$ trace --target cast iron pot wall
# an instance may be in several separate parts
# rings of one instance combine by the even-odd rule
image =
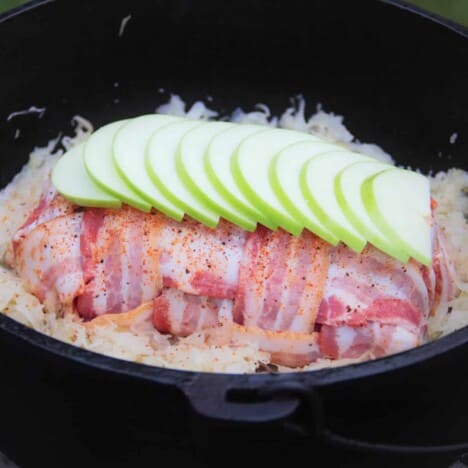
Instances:
[[[129,1],[100,2],[71,0],[49,3],[0,23],[0,62],[2,66],[0,98],[1,185],[5,185],[25,162],[32,146],[44,144],[62,131],[71,133],[70,118],[77,113],[90,119],[96,127],[116,119],[152,112],[174,92],[190,102],[212,96],[212,106],[226,115],[239,106],[250,110],[258,101],[268,104],[276,114],[284,110],[291,96],[301,93],[307,100],[310,114],[319,102],[327,110],[344,116],[347,127],[362,141],[379,143],[401,163],[434,171],[453,166],[467,168],[468,140],[463,132],[468,128],[467,105],[467,41],[462,36],[414,15],[379,2],[297,1]],[[313,412],[303,404],[288,425],[267,422],[293,413],[300,403],[296,394],[270,399],[264,393],[271,386],[318,388],[326,410],[327,422],[341,432],[378,440],[424,443],[461,440],[454,421],[467,417],[467,404],[450,407],[450,401],[437,409],[435,396],[453,394],[468,375],[461,363],[468,352],[468,329],[408,353],[359,366],[284,376],[220,376],[156,369],[94,355],[41,336],[0,315],[0,363],[3,401],[0,446],[23,466],[77,465],[94,460],[144,463],[152,459],[154,445],[164,440],[169,454],[189,462],[194,433],[200,446],[215,435],[224,440],[241,439],[236,423],[212,431],[212,418],[258,421],[242,429],[243,440],[262,438],[267,441],[293,424],[302,429],[314,420]],[[41,119],[36,114],[7,120],[9,113],[34,106],[48,108]],[[440,418],[447,411],[450,424],[436,434],[427,430],[435,414]],[[132,14],[121,38],[118,34],[122,19]],[[192,408],[206,417],[194,418],[185,395],[192,399]],[[454,132],[460,133],[455,145],[448,141]]]

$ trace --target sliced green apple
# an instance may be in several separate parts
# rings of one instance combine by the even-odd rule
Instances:
[[[66,198],[76,204],[82,206],[109,208],[119,208],[121,204],[120,200],[102,189],[91,179],[86,171],[84,164],[84,145],[80,144],[72,148],[63,155],[57,162],[53,168],[51,178],[56,190]]]
[[[340,150],[319,155],[305,163],[300,172],[300,184],[303,195],[311,209],[326,228],[353,250],[360,254],[366,244],[366,238],[351,224],[343,213],[336,197],[334,187],[335,179],[340,171],[347,166],[361,160],[369,160],[372,158],[352,152]]]
[[[243,212],[241,208],[231,203],[229,199],[224,198],[213,186],[209,177],[207,176],[204,165],[204,160],[207,149],[210,142],[216,135],[225,130],[233,127],[233,124],[225,122],[211,122],[207,125],[198,126],[184,135],[180,143],[176,157],[176,167],[180,178],[184,183],[187,189],[197,198],[212,209],[226,219],[248,231],[254,231],[256,227],[256,219]]]
[[[175,205],[193,218],[210,227],[216,227],[219,221],[219,213],[213,210],[188,190],[179,175],[176,169],[176,159],[179,143],[187,132],[199,126],[208,125],[197,121],[185,120],[169,124],[155,131],[152,135],[148,143],[146,164],[147,170],[154,183],[161,192]]]
[[[239,189],[231,173],[231,159],[240,143],[246,138],[254,134],[268,131],[271,129],[256,125],[239,125],[239,124],[223,131],[214,137],[208,147],[205,157],[204,166],[206,174],[212,185],[223,199],[227,200],[231,205],[236,207],[252,219],[254,219],[265,226],[273,230],[277,228],[278,224],[274,223],[270,218],[247,199]]]
[[[164,115],[152,114],[138,117],[123,125],[116,134],[113,143],[113,149],[114,161],[120,175],[131,188],[155,208],[170,217],[179,221],[182,219],[184,212],[173,203],[156,187],[148,174],[146,167],[146,149],[148,141],[152,134],[158,129],[171,123],[185,120],[178,117]]]
[[[342,211],[347,218],[357,231],[363,234],[366,239],[376,247],[389,255],[394,257],[404,263],[408,261],[409,257],[405,250],[401,248],[400,244],[391,240],[385,232],[380,229],[372,220],[368,214],[362,199],[361,190],[363,184],[365,180],[385,170],[392,168],[388,164],[384,164],[377,161],[361,161],[350,165],[340,171],[335,179],[335,194]]]
[[[233,177],[239,189],[250,202],[264,212],[277,224],[294,235],[299,235],[304,226],[294,218],[279,201],[269,181],[268,174],[268,169],[271,161],[276,154],[292,144],[302,141],[317,141],[318,138],[304,133],[279,129],[274,129],[252,135],[243,140],[235,152],[231,160],[231,169]]]
[[[292,217],[293,217],[306,228],[331,244],[336,245],[339,240],[318,218],[307,203],[303,195],[299,185],[299,177],[301,169],[306,162],[320,154],[332,151],[337,151],[342,149],[333,144],[320,141],[303,141],[289,146],[275,155],[271,161],[269,169],[269,180],[273,190],[279,200]]]
[[[131,206],[146,212],[150,211],[151,205],[130,188],[121,177],[113,161],[113,139],[117,131],[128,121],[119,121],[103,126],[90,136],[84,147],[84,162],[87,172],[92,180],[104,190]]]
[[[396,244],[412,257],[424,265],[430,265],[432,256],[431,233],[432,224],[430,194],[430,185],[428,179],[420,174],[402,169],[392,168],[366,179],[362,186],[361,192],[366,210],[373,222]]]

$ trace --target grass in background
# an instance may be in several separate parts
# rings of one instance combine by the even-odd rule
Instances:
[[[405,0],[409,3],[411,3],[420,7],[468,27],[468,0]],[[26,0],[0,0],[0,13],[2,13],[18,6],[26,2]]]
[[[2,13],[18,6],[19,6],[27,1],[24,0],[0,0],[0,13]]]
[[[468,0],[406,0],[407,2],[415,5],[441,16],[468,27]]]

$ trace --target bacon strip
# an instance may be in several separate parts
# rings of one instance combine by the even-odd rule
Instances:
[[[318,323],[337,326],[342,324],[363,325],[368,318],[367,313],[375,302],[385,299],[392,299],[407,302],[415,309],[421,311],[423,316],[427,316],[429,312],[429,300],[426,286],[424,282],[419,264],[413,261],[405,265],[381,253],[370,245],[359,255],[353,252],[344,246],[340,245],[332,250],[332,259],[327,284],[317,320]]]
[[[246,239],[246,232],[239,228],[224,221],[214,230],[189,219],[184,219],[182,223],[174,221],[159,214],[152,217],[152,228],[153,236],[158,238],[158,247],[161,253],[160,260],[161,273],[163,277],[164,286],[178,289],[190,294],[232,299],[237,289],[239,265]]]
[[[317,323],[320,330],[320,346],[324,355],[335,359],[347,357],[356,357],[360,354],[369,353],[376,357],[405,350],[422,343],[427,329],[427,321],[432,309],[435,294],[428,286],[434,283],[435,275],[427,268],[412,260],[408,264],[404,265],[369,246],[359,255],[340,245],[332,250],[332,260],[326,288],[317,319]]]
[[[186,294],[179,290],[171,289],[165,289],[160,296],[153,299],[153,323],[156,329],[163,333],[169,333],[176,336],[185,337],[194,333],[194,332],[217,326],[219,324],[218,317],[220,309],[224,306],[232,307],[231,301],[203,296],[199,296]]]
[[[434,229],[433,247],[433,259],[431,268],[426,268],[427,272],[425,275],[426,285],[430,295],[432,292],[432,299],[431,316],[438,315],[440,312],[445,313],[449,302],[455,297],[457,288],[455,279],[456,277],[455,268],[449,256],[445,246],[446,242],[442,230],[436,225]]]
[[[261,227],[249,235],[240,269],[239,283],[233,313],[235,322],[241,325],[254,326],[267,330],[289,330],[307,333],[312,332],[327,277],[329,265],[329,246],[311,233],[305,232],[298,238],[280,230],[273,232]]]
[[[333,326],[323,325],[320,330],[319,337],[320,352],[323,357],[332,359],[349,358],[358,358],[366,354],[370,357],[378,357],[403,351],[412,348],[421,344],[421,339],[414,333],[401,326],[389,324],[381,324],[369,321],[366,325],[358,327],[344,326]]]
[[[17,242],[24,237],[37,226],[43,223],[63,215],[69,214],[75,211],[76,206],[58,194],[50,182],[46,189],[43,193],[37,206],[30,214],[22,226],[17,232],[14,238],[14,242]]]
[[[16,251],[21,242],[25,239],[29,232],[30,232],[38,226],[43,223],[56,218],[60,216],[73,213],[77,207],[59,195],[50,183],[42,194],[38,204],[35,209],[31,212],[22,226],[18,229],[13,237],[12,241],[5,253],[4,261],[11,267],[14,267]]]
[[[159,267],[159,251],[155,246],[149,230],[150,219],[143,213],[127,208],[119,210],[89,210],[84,214],[81,238],[81,248],[83,259],[83,267],[87,281],[85,291],[76,301],[76,309],[83,318],[89,319],[101,314],[126,312],[151,299],[161,291],[162,283]]]
[[[236,345],[250,345],[258,348],[263,351],[271,353],[271,362],[277,364],[292,367],[302,367],[314,361],[320,356],[320,352],[317,340],[319,334],[315,333],[300,333],[288,331],[279,331],[265,330],[258,327],[247,327],[235,324],[232,324],[232,333],[231,344]]]
[[[71,215],[61,216],[42,224],[31,230],[22,242],[17,244],[15,259],[16,270],[23,279],[26,289],[38,297],[47,309],[59,312],[64,312],[71,309],[74,298],[83,292],[84,286],[83,275],[81,267],[79,234],[81,227],[82,213]]]

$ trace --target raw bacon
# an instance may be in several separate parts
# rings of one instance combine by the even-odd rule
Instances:
[[[50,183],[46,190],[42,194],[41,198],[37,206],[30,214],[24,223],[16,233],[13,239],[13,245],[17,245],[32,230],[39,225],[62,215],[70,214],[77,210],[81,210],[75,205],[74,205],[58,194]]]
[[[359,255],[340,245],[332,250],[332,259],[327,284],[317,319],[317,326],[320,330],[320,346],[323,356],[334,359],[356,357],[366,353],[377,357],[406,350],[421,344],[425,339],[428,319],[441,307],[446,309],[448,302],[456,295],[453,268],[446,253],[440,233],[435,233],[433,262],[431,267],[425,267],[412,260],[405,265],[369,246]]]
[[[215,230],[194,221],[186,218],[181,222],[177,222],[159,214],[152,216],[151,231],[153,237],[157,238],[157,243],[160,254],[160,267],[164,286],[178,289],[189,294],[204,295],[219,298],[234,298],[237,288],[240,261],[246,240],[247,233],[243,230],[222,220]]]
[[[245,327],[232,322],[232,315],[233,301],[228,299],[220,299],[190,295],[174,289],[166,289],[160,296],[154,299],[153,318],[153,323],[156,329],[164,333],[169,333],[181,337],[188,336],[196,332],[206,331],[208,344],[224,345],[228,344],[235,345],[248,345],[272,353],[272,359],[276,362],[293,367],[301,367],[314,360],[318,357],[319,351],[316,333],[301,333],[286,331],[277,331],[267,330],[254,326]]]
[[[22,279],[27,290],[37,296],[44,304],[47,309],[62,312],[70,310],[73,302],[84,290],[83,274],[81,266],[80,244],[79,239],[82,217],[81,213],[71,215],[60,216],[34,228],[15,248],[15,268]]]
[[[89,209],[83,215],[80,241],[83,271],[86,285],[83,293],[76,300],[76,310],[82,317],[89,319],[101,314],[126,312],[151,299],[162,290],[162,281],[159,265],[159,251],[151,235],[152,219],[145,214],[128,208],[117,210],[107,210]]]
[[[378,357],[403,351],[418,346],[421,342],[416,335],[405,328],[397,325],[390,325],[369,321],[367,324],[359,327],[353,327],[344,325],[336,327],[325,325],[321,327],[319,335],[320,354],[324,357],[333,359],[346,358],[357,358],[367,355],[369,358],[374,357]]]
[[[312,332],[319,304],[321,300],[329,266],[329,247],[325,242],[305,231],[300,237],[295,237],[281,230],[273,232],[260,226],[256,231],[249,236],[241,263],[238,288],[233,313],[235,322],[242,325],[253,326],[268,330],[287,330],[307,333]]]
[[[165,289],[160,296],[154,298],[153,303],[153,323],[156,329],[163,333],[170,333],[177,336],[184,337],[208,328],[215,327],[220,323],[219,318],[223,307],[232,308],[232,303],[228,300],[204,296],[191,295],[175,289]]]
[[[301,367],[321,357],[334,359],[382,356],[411,348],[425,342],[428,318],[443,309],[456,292],[453,269],[445,248],[443,235],[434,222],[434,259],[431,268],[412,260],[405,265],[368,245],[359,256],[340,243],[334,248],[306,230],[298,238],[281,230],[271,231],[263,227],[249,233],[224,221],[214,230],[189,219],[176,222],[159,213],[143,213],[128,207],[118,209],[78,209],[48,188],[38,206],[14,237],[11,250],[13,254],[12,265],[23,279],[26,288],[40,299],[49,310],[77,313],[86,320],[104,320],[107,314],[132,313],[144,304],[145,320],[160,332],[182,337],[203,331],[210,344],[249,345],[270,353],[272,362],[293,367]]]

